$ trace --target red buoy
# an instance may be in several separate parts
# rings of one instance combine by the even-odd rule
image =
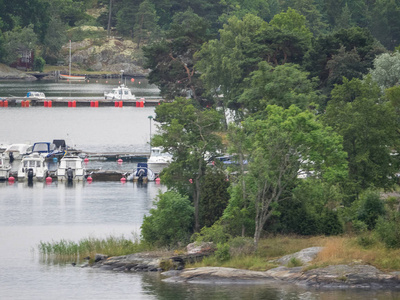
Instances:
[[[140,101],[140,107],[144,107],[144,101]]]
[[[73,100],[72,103],[72,107],[76,107],[76,100]]]
[[[119,107],[119,102],[117,100],[114,104],[115,107]]]
[[[48,102],[48,107],[52,107],[52,101],[50,99]]]
[[[138,101],[136,101],[136,107],[140,107],[140,102]]]
[[[131,82],[134,82],[135,79],[133,78],[131,78]]]
[[[118,164],[122,164],[123,160],[121,159],[119,159],[117,160]]]
[[[123,177],[120,179],[121,183],[126,183],[126,179],[127,178]]]
[[[119,101],[119,107],[123,107],[123,101]]]
[[[21,107],[25,107],[25,101],[23,99],[21,102]]]
[[[4,107],[8,107],[8,100],[5,100],[3,104]]]
[[[72,102],[70,101],[68,101],[68,107],[72,107]]]
[[[92,177],[88,176],[90,177],[87,177],[87,182],[90,183],[92,182]]]
[[[158,176],[155,180],[156,184],[160,184],[160,179]]]
[[[11,176],[8,178],[8,182],[10,183],[14,183],[15,179],[13,176]]]
[[[99,107],[99,101],[95,101],[95,107]]]
[[[25,102],[25,107],[29,107],[30,106],[30,102],[31,101],[27,100]]]
[[[94,107],[94,101],[90,101],[90,107]]]
[[[48,107],[48,101],[46,99],[44,102],[44,107]]]
[[[52,179],[49,175],[47,178],[46,176],[46,180],[45,178],[47,184],[48,184],[52,183]]]
[[[86,157],[84,160],[85,163],[88,163],[89,161],[88,157],[87,159]]]
[[[0,107],[3,107],[3,100],[0,100]]]

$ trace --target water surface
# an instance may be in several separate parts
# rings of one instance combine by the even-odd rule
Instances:
[[[70,187],[63,183],[34,183],[31,187],[26,183],[14,183],[0,182],[0,299],[144,299],[334,299],[400,299],[399,292],[381,291],[337,290],[333,291],[305,289],[290,285],[275,284],[261,285],[174,284],[161,281],[158,273],[117,273],[95,269],[75,267],[68,263],[55,264],[41,259],[36,246],[41,242],[58,241],[62,239],[77,241],[83,238],[94,237],[104,238],[110,235],[134,238],[139,235],[144,215],[148,213],[157,194],[166,188],[153,182],[146,184],[111,182],[78,183]],[[97,152],[149,152],[150,125],[154,134],[156,124],[147,117],[154,116],[154,108],[115,107],[81,108],[8,107],[0,109],[0,143],[12,143],[48,141],[55,139],[66,139],[68,144],[84,151]],[[32,82],[0,82],[0,96],[9,94],[22,96],[29,90],[39,90],[53,96],[62,97],[83,95],[87,97],[101,94],[107,83],[72,83]],[[131,170],[135,163],[123,163],[90,161],[87,167],[114,170]],[[144,88],[136,93],[142,95],[156,96],[157,91]]]

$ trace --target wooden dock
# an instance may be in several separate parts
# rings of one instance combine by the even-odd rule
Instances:
[[[0,107],[30,107],[28,106],[43,107],[121,107],[125,106],[134,107],[153,107],[159,105],[164,99],[147,99],[143,98],[134,100],[122,100],[90,99],[79,98],[75,99],[50,98],[46,99],[41,99],[22,97],[11,97],[7,98],[0,98]]]

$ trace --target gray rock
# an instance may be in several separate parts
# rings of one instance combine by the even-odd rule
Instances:
[[[293,254],[287,255],[280,258],[274,261],[275,262],[281,265],[287,265],[290,261],[292,258],[296,258],[298,260],[303,264],[307,264],[312,261],[323,248],[324,247],[311,247],[302,250]]]

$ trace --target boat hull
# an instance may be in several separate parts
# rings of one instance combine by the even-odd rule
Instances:
[[[7,180],[9,177],[10,172],[11,168],[11,167],[7,168],[0,168],[0,180]]]
[[[81,76],[65,75],[61,75],[60,73],[60,79],[69,80],[85,80],[86,78],[85,76]]]

